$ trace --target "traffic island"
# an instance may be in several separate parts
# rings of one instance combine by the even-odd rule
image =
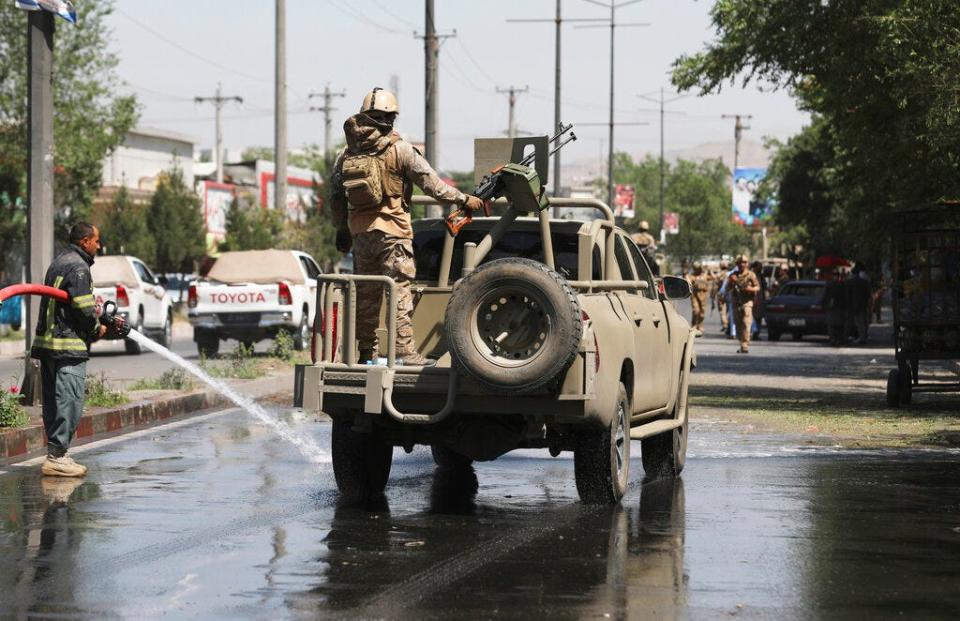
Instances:
[[[229,406],[232,402],[211,388],[186,392],[164,390],[140,391],[132,394],[130,402],[111,408],[87,408],[77,428],[73,445],[75,446],[149,427],[158,424],[202,413],[213,408]],[[25,426],[13,428],[0,428],[0,465],[8,465],[44,454],[46,447],[46,439],[39,407],[26,408],[30,420]],[[282,403],[283,393],[288,393],[293,381],[293,371],[285,369],[257,379],[231,382],[232,386],[244,394],[257,399],[269,399]]]

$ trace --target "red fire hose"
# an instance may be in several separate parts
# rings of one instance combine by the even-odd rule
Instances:
[[[69,302],[69,297],[66,291],[56,288],[43,285],[31,284],[30,283],[13,285],[0,289],[0,304],[7,299],[20,295],[37,295],[50,297],[61,302]]]

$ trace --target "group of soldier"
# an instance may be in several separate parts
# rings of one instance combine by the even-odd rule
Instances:
[[[702,333],[708,302],[719,311],[723,331],[729,335],[731,331],[729,314],[732,308],[734,330],[739,341],[738,353],[748,353],[753,329],[753,311],[756,298],[760,291],[760,277],[751,269],[748,259],[744,256],[738,256],[732,270],[726,261],[721,262],[718,270],[708,270],[698,261],[693,263],[692,272],[686,276],[691,287],[692,327]]]

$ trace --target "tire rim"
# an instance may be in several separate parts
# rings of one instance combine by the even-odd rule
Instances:
[[[621,480],[625,465],[625,444],[626,440],[625,425],[625,411],[622,401],[618,405],[618,410],[617,415],[618,417],[614,440],[615,444],[617,480]]]
[[[474,346],[485,359],[501,367],[518,367],[528,364],[541,355],[545,344],[552,331],[552,325],[546,311],[550,308],[538,292],[515,286],[507,288],[501,287],[485,295],[471,318],[471,335]]]

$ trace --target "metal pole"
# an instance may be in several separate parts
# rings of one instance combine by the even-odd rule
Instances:
[[[562,0],[557,0],[556,5],[556,14],[555,21],[556,25],[555,44],[555,95],[554,110],[555,114],[554,125],[555,130],[560,127],[561,119],[561,35],[562,28],[561,5]],[[554,160],[553,164],[554,168],[552,193],[555,198],[561,196],[561,157],[559,149],[554,155]],[[555,216],[559,215],[559,208],[555,208]]]
[[[332,126],[332,112],[336,110],[332,105],[332,101],[334,97],[345,97],[346,93],[344,91],[338,92],[331,91],[329,81],[325,86],[322,94],[312,93],[308,94],[308,100],[321,95],[325,104],[321,107],[311,107],[310,111],[319,111],[324,113],[324,152],[325,174],[329,177],[333,164],[333,154],[331,150]]]
[[[608,205],[613,206],[615,193],[614,188],[613,172],[614,142],[614,61],[615,5],[611,3],[610,10],[610,74],[609,113],[608,160],[607,164],[608,174]]]
[[[48,266],[53,260],[54,228],[53,85],[54,14],[41,10],[28,13],[28,114],[29,138],[27,267],[26,280],[32,283],[42,283]],[[23,393],[24,402],[31,405],[40,402],[39,367],[33,363],[29,355],[39,314],[39,299],[32,296],[26,296],[27,310],[25,332],[25,359]]]
[[[275,82],[275,183],[274,208],[280,210],[286,210],[287,186],[287,112],[286,89],[286,27],[285,14],[286,0],[275,0],[276,16],[275,25],[276,29]]]
[[[216,183],[223,183],[224,152],[223,143],[222,116],[223,102],[221,85],[218,81],[218,84],[215,99],[215,138],[216,160]]]
[[[438,89],[438,75],[437,68],[439,47],[435,29],[434,8],[434,0],[425,0],[425,33],[424,40],[425,62],[425,157],[435,169],[439,166],[439,158],[437,144]],[[438,205],[429,205],[425,210],[427,217],[440,217],[443,213]]]
[[[665,178],[664,143],[664,92],[662,87],[660,90],[660,157],[659,210],[659,222],[658,226],[659,232],[659,237],[662,244],[664,240],[663,229],[664,207],[664,188]]]
[[[508,101],[509,105],[508,122],[508,137],[512,139],[516,137],[515,112],[516,94],[512,86],[509,90]]]

